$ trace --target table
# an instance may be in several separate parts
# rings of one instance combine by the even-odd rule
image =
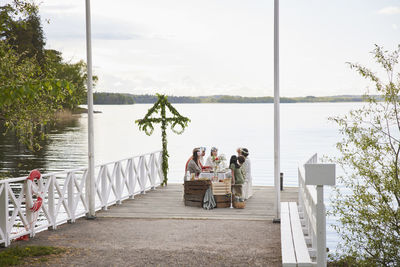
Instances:
[[[218,179],[218,180],[222,180],[226,178],[231,178],[232,176],[231,170],[230,169],[222,171],[218,172],[217,171]],[[199,178],[206,178],[210,180],[215,176],[214,172],[201,172],[199,176]]]
[[[211,184],[211,180],[195,180],[191,181],[184,181],[184,200],[185,206],[200,207],[202,207],[204,196],[207,190]]]
[[[222,190],[214,190],[214,198],[216,202],[217,208],[227,208],[231,206],[231,196],[222,191],[226,190],[225,186],[223,182],[213,182],[210,180],[214,177],[214,173],[202,172],[199,176],[202,180],[184,181],[184,200],[185,206],[202,207],[204,196],[206,191],[212,184],[222,186]],[[230,169],[223,172],[218,172],[218,179],[221,180],[232,177]],[[229,187],[227,191],[230,193],[231,191],[231,185],[229,179]]]

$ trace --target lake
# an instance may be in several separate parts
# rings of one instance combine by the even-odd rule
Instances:
[[[169,182],[182,182],[184,174],[184,166],[194,147],[207,146],[207,157],[213,145],[228,158],[236,152],[237,147],[247,147],[250,152],[254,185],[273,185],[274,179],[273,144],[273,104],[175,104],[176,109],[183,115],[191,119],[189,126],[181,136],[168,130],[169,167]],[[328,121],[328,117],[347,113],[351,108],[361,107],[363,103],[298,103],[294,104],[281,104],[281,170],[284,174],[284,186],[297,186],[297,166],[316,153],[320,156],[337,156],[335,144],[340,138],[336,124]],[[16,145],[15,137],[8,135],[0,136],[0,170],[2,174],[11,177],[26,176],[30,170],[37,168],[44,172],[50,172],[86,166],[87,162],[87,114],[77,115],[77,119],[65,122],[53,128],[41,151],[32,153]],[[95,163],[99,164],[114,161],[136,155],[161,149],[161,132],[157,127],[151,137],[138,130],[135,120],[144,117],[151,104],[138,104],[136,105],[95,105],[94,110],[103,112],[94,114],[95,154]],[[338,238],[329,227],[327,239],[329,248],[333,250]],[[329,207],[329,189],[325,198]],[[333,221],[328,217],[328,223]]]

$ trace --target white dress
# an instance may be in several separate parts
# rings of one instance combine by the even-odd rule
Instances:
[[[206,162],[205,166],[209,166],[214,167],[215,165],[216,164],[212,161],[212,157],[210,156],[209,156],[206,161]]]
[[[245,190],[244,195],[245,195],[245,199],[249,199],[253,194],[252,185],[251,164],[249,157],[248,159],[247,157],[244,163],[243,162],[245,174],[245,187],[244,185]]]

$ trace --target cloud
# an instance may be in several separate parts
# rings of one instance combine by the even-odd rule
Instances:
[[[392,28],[395,30],[396,30],[400,27],[396,24],[392,24]]]
[[[139,25],[136,25],[125,20],[117,18],[113,18],[101,16],[96,16],[92,21],[92,39],[105,40],[161,40],[170,39],[172,36],[154,34],[148,32]],[[65,12],[64,14],[58,13],[52,13],[52,14],[44,12],[44,18],[50,18],[50,24],[44,24],[46,35],[51,39],[78,39],[83,40],[86,38],[85,27],[85,19],[84,14],[72,13]]]
[[[390,6],[391,7],[386,7],[379,10],[378,12],[379,14],[388,15],[393,15],[400,14],[400,7]]]

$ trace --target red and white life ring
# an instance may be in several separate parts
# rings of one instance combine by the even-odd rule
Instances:
[[[28,208],[33,212],[34,212],[38,211],[41,207],[43,203],[43,194],[42,189],[43,185],[39,181],[41,177],[41,173],[36,169],[32,170],[27,178],[27,182],[28,192],[26,195],[26,203]],[[36,200],[34,201],[33,199],[33,195],[36,195]],[[38,181],[37,186],[35,182],[36,179]]]

